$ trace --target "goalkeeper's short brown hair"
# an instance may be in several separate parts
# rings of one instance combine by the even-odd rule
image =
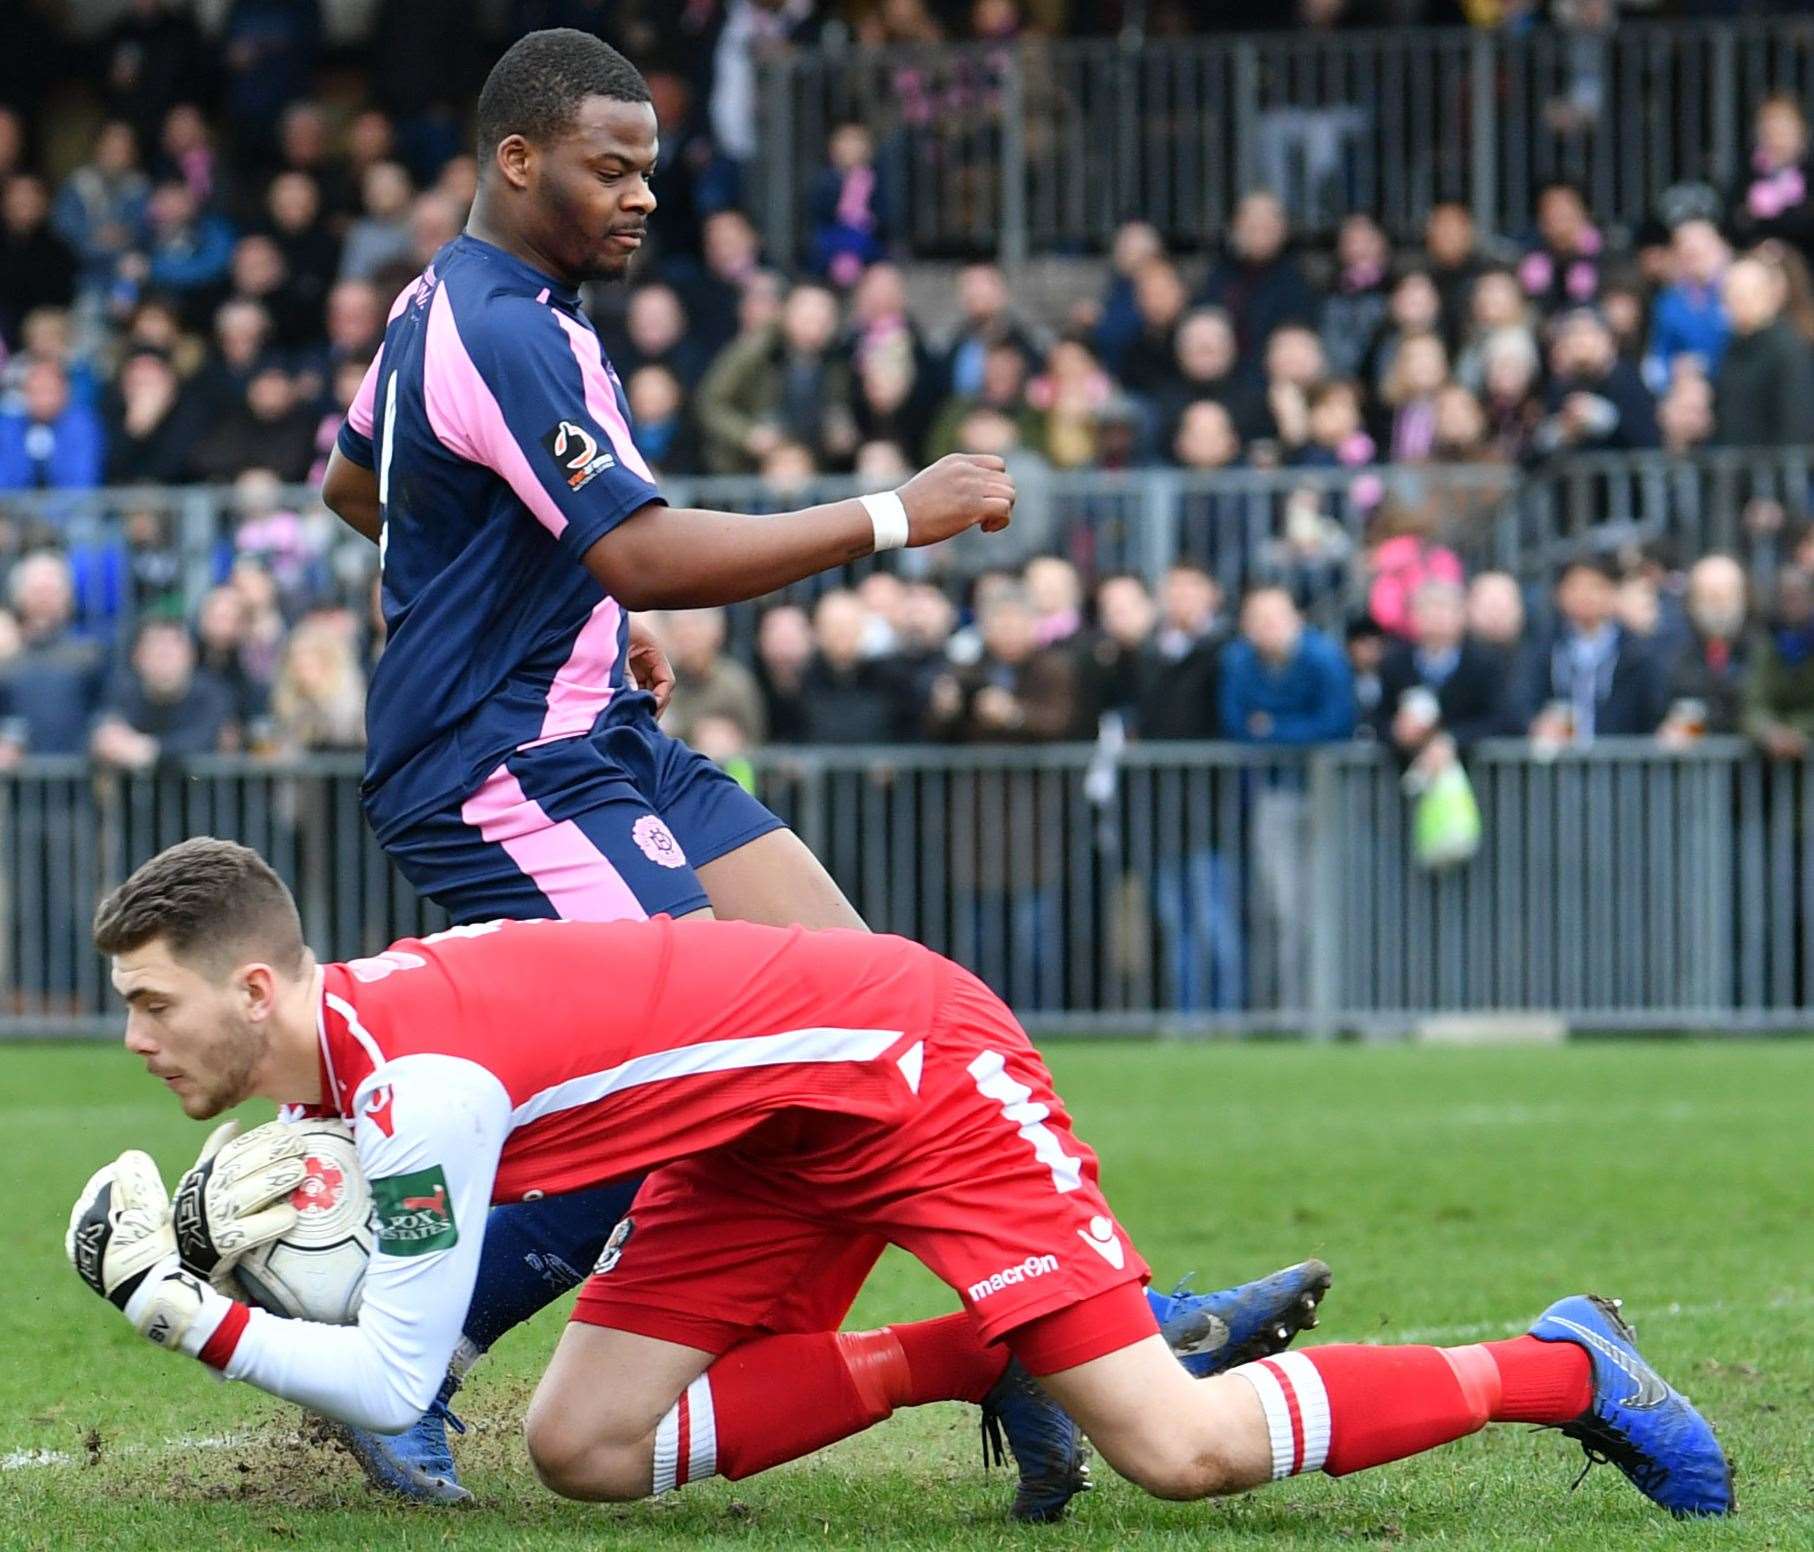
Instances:
[[[236,965],[255,958],[289,974],[302,967],[305,950],[299,914],[289,888],[257,852],[237,842],[202,836],[181,842],[152,857],[98,904],[91,932],[96,949],[106,955],[130,952],[160,938],[167,942],[173,955],[218,977]]]

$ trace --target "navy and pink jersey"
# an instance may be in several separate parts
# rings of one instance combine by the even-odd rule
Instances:
[[[627,616],[581,562],[589,546],[660,495],[632,438],[623,390],[574,289],[485,241],[464,234],[448,244],[394,304],[383,341],[338,437],[342,455],[377,472],[382,513],[382,604],[389,639],[369,686],[365,807],[380,841],[473,790],[514,750],[586,733],[624,680]]]

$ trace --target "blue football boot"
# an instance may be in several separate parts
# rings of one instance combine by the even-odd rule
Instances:
[[[1332,1275],[1328,1265],[1313,1258],[1246,1284],[1207,1294],[1188,1293],[1185,1278],[1169,1296],[1149,1288],[1146,1296],[1169,1346],[1192,1377],[1203,1378],[1285,1350],[1298,1333],[1317,1326],[1317,1308],[1330,1287]]]
[[[406,1431],[397,1435],[377,1434],[327,1419],[330,1433],[348,1450],[373,1486],[392,1495],[424,1503],[451,1505],[471,1502],[474,1496],[460,1484],[446,1433],[449,1426],[462,1435],[466,1427],[447,1406],[461,1381],[450,1372],[428,1410]]]
[[[1554,1303],[1529,1330],[1538,1340],[1572,1342],[1587,1351],[1592,1367],[1594,1400],[1580,1416],[1560,1427],[1563,1434],[1581,1443],[1590,1464],[1612,1463],[1645,1495],[1679,1517],[1727,1514],[1735,1508],[1730,1465],[1713,1432],[1689,1400],[1660,1377],[1636,1349],[1634,1332],[1619,1315],[1620,1301],[1579,1294]]]
[[[1086,1458],[1087,1445],[1075,1423],[1045,1392],[1016,1358],[981,1403],[985,1464],[1000,1464],[1010,1452],[1020,1474],[1011,1512],[1015,1519],[1032,1524],[1061,1519],[1071,1499],[1091,1486]]]

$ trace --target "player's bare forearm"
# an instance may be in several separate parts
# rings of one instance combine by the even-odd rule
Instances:
[[[772,516],[754,516],[702,510],[650,506],[594,544],[585,554],[586,566],[605,589],[631,610],[712,607],[760,597],[803,579],[871,554],[875,544],[871,517],[857,500],[846,500]]]
[[[376,544],[380,536],[382,522],[376,473],[353,462],[336,448],[331,451],[321,490],[322,502],[355,531]]]
[[[593,544],[583,558],[594,577],[628,609],[711,607],[752,599],[875,552],[878,524],[860,500],[843,500],[770,517],[648,505]],[[937,543],[976,525],[995,532],[1010,522],[1016,492],[1000,458],[957,453],[918,474],[898,491],[906,544],[917,547]]]

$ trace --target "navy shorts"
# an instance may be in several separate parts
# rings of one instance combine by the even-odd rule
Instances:
[[[693,870],[783,824],[714,763],[661,730],[653,715],[653,698],[642,692],[621,692],[587,734],[513,752],[464,800],[412,823],[385,843],[385,849],[414,886],[448,910],[456,922],[538,918],[598,921],[685,914],[710,903]]]

